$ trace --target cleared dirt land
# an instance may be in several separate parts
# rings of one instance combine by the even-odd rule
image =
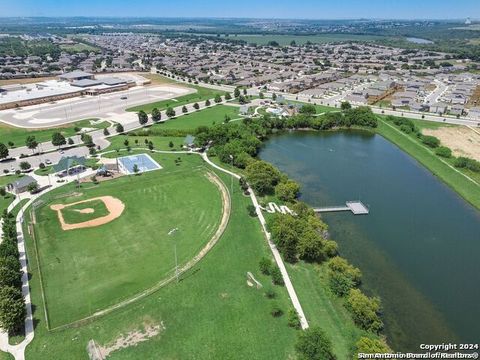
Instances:
[[[473,130],[467,127],[442,127],[437,129],[424,129],[422,132],[426,135],[433,135],[440,139],[442,145],[446,146],[452,149],[454,156],[466,156],[480,161],[480,133]]]

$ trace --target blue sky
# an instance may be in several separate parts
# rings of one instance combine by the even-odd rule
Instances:
[[[474,0],[299,0],[243,0],[239,1],[217,0],[71,0],[0,0],[0,16],[140,16],[163,17],[244,17],[267,18],[302,18],[325,19],[370,18],[391,18],[412,19],[427,18],[431,19],[464,18],[480,18],[480,0]]]

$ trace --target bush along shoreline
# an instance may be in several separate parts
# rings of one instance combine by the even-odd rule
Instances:
[[[369,107],[351,108],[348,103],[342,106],[342,111],[327,113],[317,118],[310,105],[304,105],[297,115],[287,118],[272,117],[267,115],[254,119],[246,118],[241,122],[197,128],[195,132],[195,144],[200,147],[209,147],[208,152],[210,156],[217,156],[223,164],[236,166],[244,177],[240,181],[240,186],[245,189],[247,182],[260,198],[276,198],[289,206],[295,215],[275,213],[267,219],[267,224],[273,240],[285,261],[292,264],[302,261],[309,263],[320,264],[327,267],[328,284],[332,293],[343,300],[344,305],[356,326],[364,331],[365,336],[358,337],[351,356],[360,352],[391,352],[382,334],[381,301],[376,297],[369,297],[360,290],[361,280],[361,271],[339,256],[337,242],[328,239],[328,227],[315,213],[311,207],[297,200],[300,192],[300,186],[269,163],[260,160],[256,157],[264,141],[271,135],[279,131],[293,129],[331,130],[355,128],[374,130],[377,126],[377,119]],[[312,327],[299,333],[296,346],[297,355],[301,359],[335,359],[329,337],[319,327]],[[274,284],[283,285],[278,283],[276,268],[269,259],[262,259],[259,266],[261,272],[272,276]],[[298,328],[298,317],[289,309],[289,326]],[[274,307],[271,316],[281,316],[281,311]],[[273,297],[274,292],[268,289],[265,296]]]

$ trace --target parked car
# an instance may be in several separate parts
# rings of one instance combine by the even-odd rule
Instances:
[[[53,163],[48,159],[46,159],[45,162],[46,165],[50,165]]]

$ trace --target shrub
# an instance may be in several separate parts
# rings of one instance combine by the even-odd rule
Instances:
[[[262,274],[269,275],[270,275],[272,267],[272,263],[270,259],[263,256],[259,263],[259,267]]]
[[[273,283],[273,284],[283,286],[284,284],[283,277],[280,270],[277,266],[274,266],[271,270],[271,275]]]
[[[364,294],[358,289],[350,289],[345,306],[351,313],[354,321],[360,328],[377,334],[383,327],[383,323],[379,317],[380,309],[380,301],[377,297],[370,298]]]
[[[272,289],[268,289],[265,291],[265,295],[268,299],[272,299],[276,297],[276,292]]]
[[[326,334],[318,327],[310,327],[299,334],[297,341],[295,345],[295,349],[299,360],[335,360],[335,357],[333,353],[331,341],[327,338]]]
[[[275,188],[275,194],[280,200],[287,201],[291,201],[295,200],[299,193],[300,189],[300,187],[298,183],[292,180],[287,180],[287,181],[277,184]]]
[[[272,307],[271,311],[271,315],[274,317],[279,317],[283,315],[283,312],[281,308],[276,304],[275,303]]]
[[[347,260],[338,256],[331,259],[328,263],[328,271],[329,287],[336,295],[340,296],[344,296],[348,294],[351,289],[359,285],[361,280],[361,273],[359,269],[349,264]]]
[[[256,217],[257,215],[256,209],[254,205],[250,204],[247,206],[247,210],[250,217]]]
[[[362,337],[355,343],[355,354],[354,359],[358,359],[358,353],[371,354],[386,353],[390,353],[393,351],[389,347],[383,340],[377,339],[373,339],[366,337]]]
[[[290,308],[288,312],[288,326],[293,327],[291,328],[299,329],[301,324],[300,321],[298,314],[294,308]]]
[[[446,158],[450,158],[452,156],[452,152],[450,148],[443,146],[439,146],[435,151],[435,153],[439,156]]]
[[[440,144],[440,140],[437,138],[433,136],[428,135],[424,135],[423,137],[422,135],[421,141],[426,145],[432,148],[437,148]]]

